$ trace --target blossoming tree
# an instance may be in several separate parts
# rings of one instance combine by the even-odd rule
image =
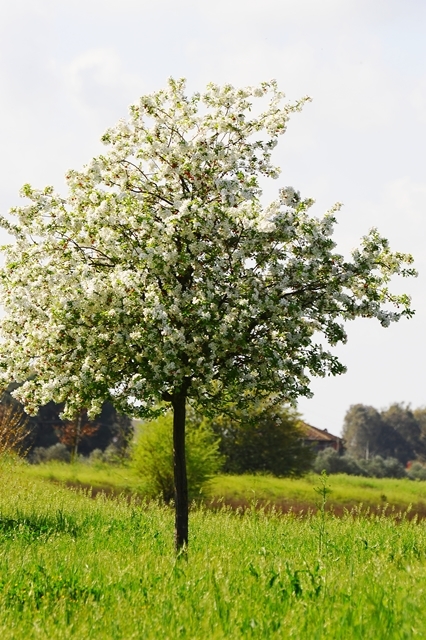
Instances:
[[[130,117],[102,136],[108,150],[81,170],[67,173],[68,195],[62,198],[51,186],[40,191],[24,185],[22,192],[31,202],[0,222],[16,238],[5,250],[5,265],[0,274],[1,301],[7,315],[1,320],[1,363],[3,379],[24,382],[15,393],[31,413],[47,401],[65,402],[65,415],[74,418],[83,407],[97,415],[104,400],[111,401],[121,412],[142,416],[156,415],[161,404],[173,406],[174,466],[176,497],[176,545],[179,550],[188,542],[188,507],[185,462],[185,415],[187,400],[214,410],[231,401],[241,403],[273,395],[275,401],[291,401],[309,393],[309,375],[342,374],[344,367],[324,346],[324,338],[331,346],[347,338],[342,321],[360,316],[377,318],[383,326],[411,313],[408,296],[391,294],[387,285],[393,274],[413,275],[410,256],[390,252],[387,241],[374,230],[365,236],[349,262],[336,252],[331,236],[338,206],[318,220],[308,212],[313,201],[303,200],[292,187],[280,189],[277,200],[265,207],[261,201],[260,177],[278,178],[279,170],[271,163],[271,153],[292,112],[300,110],[306,99],[287,105],[274,81],[245,89],[210,84],[203,95],[186,96],[184,81],[170,80],[166,89],[144,97],[130,108]]]

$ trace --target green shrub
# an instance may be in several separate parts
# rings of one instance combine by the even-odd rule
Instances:
[[[349,475],[362,476],[367,474],[359,465],[357,461],[352,457],[348,455],[340,455],[331,447],[319,452],[314,462],[313,469],[316,473],[320,474],[324,471],[328,474],[332,474],[343,473]]]
[[[69,463],[71,459],[71,455],[65,444],[57,443],[47,448],[43,447],[36,447],[31,454],[29,459],[31,463],[35,464],[46,463],[52,461],[57,461]]]
[[[426,466],[417,461],[413,462],[411,466],[407,472],[407,475],[410,479],[415,480],[426,480]]]
[[[359,460],[358,463],[365,471],[369,476],[379,478],[401,478],[406,477],[406,472],[403,464],[393,457],[383,458],[380,456],[375,456],[367,460]]]
[[[133,450],[132,461],[145,483],[147,494],[152,497],[161,496],[165,502],[170,502],[174,497],[173,456],[172,414],[166,414],[152,421],[143,424],[138,438]],[[222,465],[222,458],[219,452],[219,444],[207,423],[196,419],[195,415],[191,413],[187,421],[186,444],[188,491],[190,499],[196,498],[209,481],[220,469]]]
[[[344,473],[348,475],[363,476],[379,478],[401,478],[406,477],[406,472],[403,465],[396,458],[383,458],[380,456],[374,456],[368,460],[362,459],[357,460],[349,455],[340,456],[337,452],[330,448],[318,453],[313,466],[313,470],[317,473],[324,471],[328,474]]]

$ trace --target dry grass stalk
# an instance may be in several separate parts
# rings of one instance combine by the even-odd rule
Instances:
[[[30,420],[28,416],[20,405],[16,403],[4,401],[4,398],[0,398],[0,455],[12,452],[20,454],[24,453],[23,449],[27,438],[31,431]]]

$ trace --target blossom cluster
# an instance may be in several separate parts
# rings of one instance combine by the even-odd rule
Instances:
[[[68,193],[64,198],[50,187],[39,191],[26,184],[21,192],[31,203],[12,210],[15,222],[2,218],[0,222],[15,238],[5,249],[5,264],[0,273],[0,301],[6,312],[0,323],[0,363],[2,379],[22,383],[15,393],[31,413],[48,401],[65,402],[65,414],[71,417],[85,406],[93,416],[106,398],[133,415],[150,415],[160,401],[182,392],[204,406],[273,394],[287,402],[309,393],[309,375],[341,374],[345,368],[317,337],[323,335],[331,346],[346,339],[343,321],[361,316],[377,318],[384,326],[411,312],[408,296],[391,294],[387,285],[394,274],[413,275],[411,256],[391,252],[387,241],[372,229],[348,262],[336,252],[332,236],[338,205],[320,219],[310,215],[311,200],[304,200],[292,186],[281,189],[277,201],[262,207],[259,176],[277,178],[280,170],[272,164],[271,154],[292,113],[301,109],[307,98],[293,104],[286,104],[274,81],[245,89],[209,84],[204,94],[186,95],[184,81],[170,80],[166,89],[144,97],[130,108],[130,116],[102,136],[107,150],[81,170],[67,173]],[[256,99],[267,107],[253,116]]]

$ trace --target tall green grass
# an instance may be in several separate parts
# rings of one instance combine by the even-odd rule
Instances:
[[[97,639],[167,638],[210,639],[268,638],[333,639],[395,639],[425,637],[424,588],[426,573],[426,524],[408,521],[402,513],[370,515],[357,509],[339,519],[321,509],[305,517],[260,511],[254,504],[242,514],[225,507],[217,512],[195,505],[190,516],[190,544],[188,560],[175,557],[173,546],[173,511],[161,505],[140,505],[126,499],[109,499],[56,486],[36,478],[29,478],[22,466],[3,466],[0,470],[0,630],[2,639],[64,638]]]
[[[72,464],[54,461],[37,465],[22,465],[21,471],[28,479],[42,479],[75,486],[91,487],[96,490],[103,489],[107,492],[112,491],[119,492],[130,492],[140,494],[144,494],[144,482],[134,468],[130,466],[97,462],[89,464],[84,462],[76,462]]]
[[[277,478],[266,475],[217,475],[200,496],[208,502],[212,500],[222,500],[230,505],[247,504],[256,499],[259,503],[271,502],[283,508],[305,509],[315,507],[315,493],[312,488],[318,483],[318,475],[310,474],[302,478]],[[363,504],[370,507],[382,506],[387,503],[405,509],[411,504],[414,510],[426,515],[426,482],[413,481],[406,478],[400,479],[381,479],[350,476],[340,474],[331,476],[332,491],[328,499],[331,505],[349,508]],[[76,486],[90,487],[116,493],[125,492],[143,496],[145,489],[143,480],[133,467],[98,463],[91,465],[83,463],[69,464],[51,462],[43,465],[23,465],[22,472],[29,478],[40,478]]]
[[[343,474],[329,476],[332,487],[329,497],[330,503],[336,506],[343,506],[349,508],[363,504],[370,507],[386,504],[395,505],[401,508],[406,508],[411,505],[426,513],[426,482],[413,481],[406,478],[401,479],[356,477]],[[216,477],[212,484],[210,491],[212,496],[224,496],[230,501],[236,503],[245,501],[251,497],[263,502],[267,501],[284,506],[313,506],[315,502],[313,487],[318,484],[318,475],[310,474],[302,478],[293,479],[289,478],[275,478],[271,476],[225,476],[221,475]]]

